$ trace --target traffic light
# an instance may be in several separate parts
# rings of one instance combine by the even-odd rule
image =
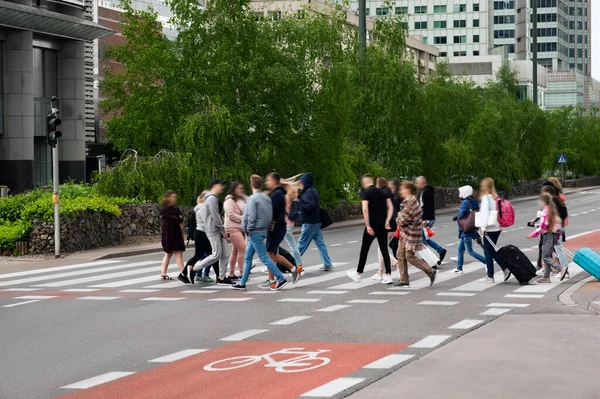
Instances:
[[[55,148],[57,144],[58,140],[63,134],[58,130],[58,126],[61,124],[61,120],[58,116],[60,112],[58,108],[58,101],[56,97],[52,97],[52,106],[51,110],[47,116],[47,142],[51,147]]]

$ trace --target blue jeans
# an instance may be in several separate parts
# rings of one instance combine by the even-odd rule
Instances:
[[[273,260],[268,256],[265,241],[267,236],[267,232],[253,232],[248,235],[249,238],[245,253],[244,262],[244,269],[242,278],[240,284],[245,286],[248,280],[252,266],[252,261],[255,254],[256,253],[261,261],[275,277],[279,281],[283,281],[284,277]]]
[[[313,239],[319,251],[320,256],[324,266],[328,267],[332,266],[332,263],[328,253],[327,248],[324,241],[321,230],[321,223],[315,224],[303,224],[300,237],[298,241],[298,248],[301,255],[303,255]]]
[[[298,266],[302,265],[302,260],[301,255],[296,242],[293,235],[293,226],[287,226],[287,228],[285,238],[290,248],[292,255],[293,256],[295,261]]]
[[[485,264],[486,262],[484,257],[473,250],[472,243],[472,238],[468,236],[463,236],[460,240],[458,246],[458,260],[457,269],[462,270],[464,262],[464,255],[466,249],[467,253],[480,262]]]
[[[485,260],[487,273],[487,277],[493,278],[494,274],[494,259],[498,264],[502,270],[506,270],[502,263],[499,259],[495,250],[489,242],[485,236],[481,239],[483,239]],[[501,233],[500,231],[496,232],[487,232],[487,236],[496,244],[498,240]]]
[[[423,241],[424,245],[428,246],[440,254],[445,250],[441,247],[434,241],[426,236],[425,232],[423,230]],[[430,220],[429,222],[428,220],[426,226],[430,228],[434,225],[435,221],[436,220]]]

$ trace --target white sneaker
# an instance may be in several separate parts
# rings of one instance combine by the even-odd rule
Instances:
[[[360,275],[354,271],[350,270],[348,271],[347,272],[347,276],[355,282],[358,283],[361,281],[361,275]]]
[[[491,284],[495,282],[494,279],[495,278],[492,278],[485,276],[478,281],[482,283],[487,283]]]
[[[382,278],[381,284],[392,284],[393,282],[391,275],[387,275]]]
[[[383,278],[381,274],[375,273],[377,274],[375,274],[370,278],[373,280],[378,281],[382,281]]]
[[[454,269],[453,272],[455,274],[463,274],[463,270],[459,269]]]
[[[451,257],[450,259],[455,262],[458,262],[458,257]]]

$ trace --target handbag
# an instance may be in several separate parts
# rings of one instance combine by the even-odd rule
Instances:
[[[464,233],[469,233],[473,232],[477,230],[475,219],[476,219],[476,213],[471,210],[467,216],[461,219],[458,219],[457,221],[461,229]]]
[[[425,262],[430,266],[432,267],[438,264],[439,259],[429,247],[424,247],[424,249],[416,252],[416,255]]]
[[[400,227],[397,227],[395,232],[394,234],[394,238],[399,239],[400,239],[401,234],[400,233]]]
[[[323,229],[329,227],[333,222],[330,216],[327,211],[323,208],[320,208],[319,214],[321,223],[321,229]]]
[[[427,238],[431,238],[431,237],[435,236],[436,233],[430,228],[428,227],[424,227],[423,229],[425,234]]]

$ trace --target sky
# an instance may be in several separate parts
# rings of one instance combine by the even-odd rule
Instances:
[[[600,22],[600,3],[595,3],[597,4],[592,4],[592,76],[596,79],[600,80],[600,25],[594,22]]]

